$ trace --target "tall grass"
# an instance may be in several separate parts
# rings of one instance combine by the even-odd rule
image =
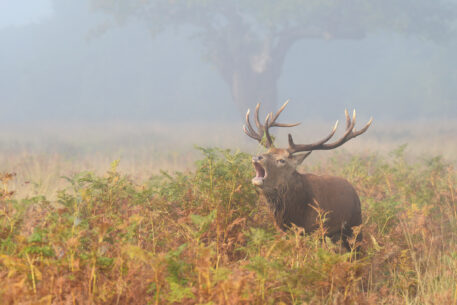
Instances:
[[[184,172],[162,172],[140,182],[120,173],[116,160],[104,175],[85,171],[66,178],[66,187],[56,192],[54,201],[39,194],[18,199],[10,186],[15,177],[7,174],[1,175],[0,208],[0,298],[2,304],[318,304],[457,304],[456,188],[457,173],[454,167],[438,157],[407,162],[403,146],[388,154],[357,155],[337,154],[328,163],[320,163],[305,170],[343,176],[355,185],[362,200],[364,220],[361,227],[364,237],[358,257],[325,239],[320,230],[310,235],[303,235],[299,227],[284,234],[274,227],[272,216],[263,202],[257,202],[257,195],[251,185],[252,171],[249,154],[228,150],[199,148],[202,158],[196,162],[193,170]]]

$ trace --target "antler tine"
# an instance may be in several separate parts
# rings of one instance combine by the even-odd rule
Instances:
[[[270,127],[293,127],[299,125],[300,123],[287,124],[281,123],[276,123],[276,120],[285,108],[289,102],[289,100],[286,100],[285,102],[276,113],[273,117],[273,113],[271,113],[272,117],[270,125]]]
[[[355,108],[351,119],[346,108],[345,112],[346,120],[346,130],[342,137],[335,142],[326,144],[326,143],[334,134],[336,130],[338,122],[335,125],[331,133],[325,138],[319,141],[312,144],[295,144],[291,135],[289,133],[289,148],[287,149],[291,154],[302,151],[323,150],[329,150],[338,147],[353,138],[363,133],[368,129],[372,122],[372,117],[370,120],[361,130],[357,131],[354,130],[356,119],[356,113]]]
[[[280,123],[276,123],[273,125],[270,126],[272,127],[292,127],[297,126],[301,124],[300,122],[291,124]]]
[[[246,115],[246,116],[248,127],[251,133],[257,136],[257,137],[261,137],[261,135],[256,132],[253,128],[250,122],[250,117],[249,119],[250,113],[250,109],[248,109],[248,111]]]
[[[337,141],[332,143],[331,145],[335,145],[340,142],[342,142],[344,143],[346,138],[349,136],[349,138],[354,128],[356,119],[356,114],[355,109],[353,110],[352,121],[348,114],[346,117],[346,130],[342,137]],[[347,110],[346,113],[347,115]]]
[[[247,127],[246,129],[246,125],[243,125],[243,130],[245,133],[247,135],[252,138],[256,139],[257,140],[258,138],[256,134],[251,133],[248,129]]]
[[[250,117],[250,110],[249,108],[246,114],[246,125],[243,126],[243,129],[246,135],[259,141],[261,141],[261,137],[258,133],[254,131],[250,122],[249,115]],[[246,127],[247,125],[247,129]]]
[[[297,125],[301,123],[292,124],[276,123],[276,120],[281,113],[288,104],[288,99],[280,108],[274,115],[272,112],[267,115],[263,126],[260,122],[259,116],[260,102],[256,105],[254,117],[255,124],[257,127],[257,131],[255,131],[251,124],[250,119],[250,110],[247,111],[246,116],[246,123],[243,127],[244,132],[250,137],[256,140],[262,144],[267,148],[273,147],[273,143],[272,138],[269,132],[269,127],[292,127]],[[265,143],[261,143],[264,136],[266,137]]]
[[[251,136],[248,130],[247,131],[246,125],[243,125],[243,130],[245,134],[251,137]]]
[[[301,151],[309,151],[313,149],[309,149],[307,148],[317,147],[322,145],[331,139],[335,133],[336,132],[339,121],[337,120],[332,130],[327,137],[326,137],[319,141],[312,144],[303,145],[303,144],[299,145],[296,145],[293,141],[292,135],[290,133],[288,136],[289,146],[288,150],[290,154]]]
[[[367,124],[361,129],[357,131],[353,131],[354,137],[359,135],[365,132],[370,126],[373,120],[373,118],[371,117]]]
[[[260,123],[259,116],[260,103],[259,103],[256,105],[254,118],[255,122],[255,123],[261,135],[263,136],[264,132],[264,125],[263,127]]]
[[[272,141],[271,136],[270,136],[268,131],[270,114],[267,115],[264,126],[259,121],[259,112],[260,104],[257,104],[254,119],[260,133],[256,132],[253,128],[250,122],[250,110],[249,108],[246,114],[246,125],[243,125],[243,129],[246,135],[256,140],[260,143],[262,143],[262,139],[264,134],[266,135],[267,140],[264,144],[266,148],[270,148],[272,145]]]
[[[273,146],[273,142],[269,132],[269,129],[270,125],[269,120],[272,115],[272,113],[271,113],[267,115],[265,122],[265,129],[266,143],[265,143],[267,148],[271,148],[269,147]]]
[[[346,129],[348,129],[351,123],[351,119],[350,117],[347,109],[345,109],[346,126]]]
[[[271,123],[274,124],[276,120],[279,116],[281,113],[285,108],[289,102],[289,100],[286,100],[285,102],[276,113],[272,118]]]

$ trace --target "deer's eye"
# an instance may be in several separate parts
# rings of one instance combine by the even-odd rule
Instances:
[[[285,160],[283,159],[278,159],[277,162],[281,164],[284,164],[285,162]]]

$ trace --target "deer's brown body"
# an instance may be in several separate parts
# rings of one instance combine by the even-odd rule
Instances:
[[[329,214],[324,217],[328,220],[325,222],[328,237],[329,235],[334,241],[343,236],[343,242],[346,243],[346,237],[351,235],[352,231],[351,227],[360,225],[362,221],[361,207],[359,198],[356,192],[350,183],[346,180],[338,177],[328,176],[320,176],[312,174],[302,174],[297,172],[292,175],[290,180],[276,189],[264,190],[259,190],[260,194],[269,205],[273,212],[276,225],[284,231],[293,224],[297,226],[305,229],[305,232],[311,232],[317,229],[319,217],[315,208],[318,207]]]
[[[299,173],[296,169],[313,150],[326,150],[335,148],[366,131],[370,125],[371,121],[360,131],[354,131],[355,117],[355,111],[351,120],[346,111],[347,127],[343,137],[332,143],[326,143],[334,135],[337,125],[327,137],[316,143],[296,145],[289,133],[289,149],[274,148],[268,129],[273,126],[284,127],[289,127],[294,125],[276,123],[276,119],[287,104],[287,101],[275,115],[269,114],[264,125],[260,124],[258,117],[259,104],[257,107],[255,121],[260,133],[254,131],[249,121],[249,110],[246,117],[247,127],[244,128],[246,134],[262,143],[262,138],[266,137],[265,146],[270,149],[265,153],[253,157],[252,161],[257,175],[251,180],[257,191],[267,202],[274,214],[276,225],[283,230],[289,228],[292,224],[305,229],[305,232],[311,232],[317,229],[319,224],[319,217],[316,207],[325,213],[325,220],[326,234],[335,241],[342,237],[344,246],[349,247],[346,238],[352,234],[352,227],[362,224],[362,217],[360,200],[353,186],[343,178],[325,175],[321,176],[305,173]],[[308,153],[302,154],[295,154],[304,151]]]

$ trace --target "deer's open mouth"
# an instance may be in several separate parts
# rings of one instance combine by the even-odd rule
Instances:
[[[252,183],[257,186],[262,186],[263,184],[264,179],[266,178],[267,174],[264,168],[261,164],[257,162],[253,162],[254,167],[256,171],[256,176],[252,179]]]

